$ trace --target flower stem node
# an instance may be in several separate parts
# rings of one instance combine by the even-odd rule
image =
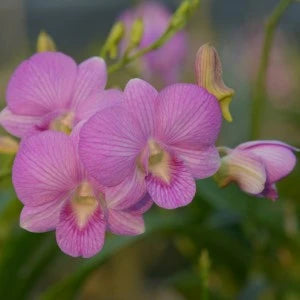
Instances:
[[[222,65],[218,54],[215,48],[209,45],[210,44],[205,44],[199,48],[196,57],[195,68],[197,84],[202,87],[208,90],[212,94],[219,100],[223,116],[228,122],[232,122],[232,118],[231,114],[229,110],[229,105],[232,100],[234,94],[234,90],[226,86],[223,81],[222,76]]]

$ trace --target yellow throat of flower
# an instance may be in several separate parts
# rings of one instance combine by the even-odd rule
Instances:
[[[58,117],[51,121],[49,128],[52,130],[63,132],[67,134],[70,134],[72,130],[74,121],[74,113],[70,112],[66,113],[64,113],[64,114]]]
[[[139,169],[146,173],[148,172],[152,174],[153,176],[158,177],[164,181],[164,182],[169,183],[171,179],[170,160],[170,156],[166,151],[162,149],[158,143],[151,139],[151,140],[148,141],[147,148],[148,152],[147,153],[146,161],[144,163],[141,155],[139,158],[138,165]]]
[[[99,204],[98,197],[96,197],[92,186],[86,181],[84,181],[79,185],[74,194],[71,201],[72,208],[76,216],[77,222],[80,228],[84,227],[86,224],[90,216],[94,213],[97,208]],[[104,195],[99,195],[100,198]]]

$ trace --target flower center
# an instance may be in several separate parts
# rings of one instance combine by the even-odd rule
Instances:
[[[150,172],[153,176],[158,177],[169,184],[171,178],[170,165],[170,155],[163,149],[161,147],[158,143],[151,139],[149,140],[146,148],[139,157],[138,164],[139,169],[146,173]]]
[[[71,203],[73,210],[75,213],[78,225],[81,228],[85,226],[90,216],[94,213],[98,206],[101,198],[105,199],[103,194],[99,193],[98,197],[96,196],[93,188],[89,182],[85,181],[80,184],[76,190],[74,195],[71,200]]]
[[[74,113],[70,112],[68,112],[59,116],[53,120],[51,122],[49,128],[52,130],[63,132],[67,134],[70,134],[72,130],[74,121]]]

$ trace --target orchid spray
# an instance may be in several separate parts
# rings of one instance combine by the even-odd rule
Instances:
[[[77,65],[71,57],[58,51],[53,39],[43,31],[38,41],[38,52],[20,64],[9,79],[6,95],[6,106],[0,114],[0,124],[11,134],[21,139],[20,145],[9,138],[1,139],[1,149],[16,155],[12,171],[12,179],[17,196],[24,206],[20,218],[20,226],[29,231],[36,232],[55,231],[57,244],[64,253],[73,256],[91,257],[100,252],[104,244],[106,232],[121,235],[139,235],[146,231],[143,216],[154,203],[161,208],[174,209],[191,204],[196,192],[196,181],[213,176],[221,188],[234,181],[245,193],[274,200],[279,197],[275,184],[294,170],[298,149],[282,142],[271,140],[257,140],[243,143],[233,149],[216,145],[222,124],[222,115],[229,123],[233,120],[229,108],[234,93],[233,89],[226,86],[223,79],[221,59],[216,49],[209,44],[201,46],[195,58],[196,83],[175,83],[186,52],[186,37],[182,29],[198,2],[185,0],[172,15],[159,5],[148,2],[131,11],[126,11],[112,29],[101,50],[101,57],[92,57]],[[141,58],[145,69],[153,74],[158,71],[166,83],[173,82],[159,90],[143,79],[136,78],[129,80],[124,89],[105,89],[108,75]],[[258,89],[255,100],[256,106],[262,90]],[[152,15],[157,16],[157,23],[152,24]]]

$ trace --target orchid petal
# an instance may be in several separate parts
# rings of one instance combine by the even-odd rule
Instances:
[[[146,191],[146,186],[143,174],[137,170],[131,175],[127,176],[125,180],[122,181],[119,185],[111,187],[105,189],[105,197],[108,208],[119,210],[128,208],[134,205],[145,195]]]
[[[221,113],[219,105],[215,97],[209,93],[204,89],[192,84],[175,84],[167,87],[160,92],[158,96],[157,123],[156,135],[161,141],[170,146],[174,146],[180,148],[190,148],[197,149],[201,146],[208,146],[215,143],[221,126]]]
[[[119,104],[122,103],[124,97],[122,92],[120,90],[114,89],[110,89],[92,95],[85,99],[85,101],[80,105],[76,107],[76,121],[85,120],[86,120],[99,111]]]
[[[70,138],[66,135],[62,133],[49,131],[32,136],[24,140],[16,157],[13,168],[13,181],[16,192],[19,198],[25,205],[36,206],[54,201],[61,200],[74,188],[80,179],[81,175],[79,171],[77,158],[75,149]]]
[[[156,98],[158,94],[154,87],[153,87],[148,83],[140,79],[131,79],[127,84],[125,88],[124,93],[126,97],[126,107],[129,111],[133,113],[138,120],[141,129],[145,136],[149,136],[153,131],[155,120],[155,108]]]
[[[61,213],[60,217],[60,221],[56,229],[56,236],[57,242],[62,251],[71,256],[76,257],[81,256],[87,258],[92,256],[98,253],[102,249],[104,242],[106,226],[103,213],[100,209],[98,204],[97,208],[88,218],[83,226],[78,225],[78,219],[75,212],[72,208],[70,201],[64,207]]]
[[[145,229],[144,221],[142,215],[136,215],[126,212],[118,210],[111,209],[109,210],[108,211],[108,218],[107,222],[108,230],[115,234],[122,235],[138,235],[144,233]]]
[[[33,55],[30,59],[23,62],[15,71],[8,85],[7,92],[7,102],[8,106],[13,113],[24,115],[38,116],[52,111],[54,107],[57,109],[61,108],[62,109],[66,108],[70,100],[77,73],[77,67],[73,59],[59,52],[44,52]]]
[[[222,158],[222,164],[216,176],[217,181],[218,181],[220,186],[224,186],[233,181],[237,182],[240,188],[244,191],[251,194],[257,194],[262,193],[265,187],[267,177],[266,176],[266,171],[263,163],[256,157],[247,153],[242,152],[244,151],[235,150],[230,154]]]
[[[80,133],[79,152],[81,158],[89,174],[96,179],[102,184],[109,186],[113,186],[118,184],[128,176],[134,172],[137,158],[146,141],[139,129],[137,122],[130,113],[126,111],[118,105],[117,107],[109,108],[102,110],[90,118],[84,125]]]
[[[185,164],[191,172],[193,176],[198,179],[206,178],[211,176],[216,173],[220,166],[220,159],[219,154],[217,150],[213,145],[208,147],[204,147],[200,150],[196,150],[177,148],[172,148],[175,153],[177,154],[180,159],[184,161]]]
[[[256,156],[262,161],[265,166],[268,178],[268,181],[272,183],[277,181],[288,175],[294,168],[296,163],[296,157],[292,151],[297,151],[297,149],[287,144],[281,142],[273,141],[257,141],[255,142],[249,142],[240,145],[236,148]]]
[[[172,159],[169,165],[170,175],[170,179],[168,183],[164,180],[151,174],[146,177],[147,189],[149,194],[155,203],[159,206],[163,208],[172,209],[189,204],[193,199],[196,190],[196,186],[193,178],[191,174],[188,170],[184,165],[184,163],[176,159]]]
[[[90,97],[103,91],[106,84],[107,78],[107,74],[105,61],[102,59],[97,57],[93,57],[81,63],[78,67],[78,72],[76,80],[74,92],[72,100],[72,106],[75,110],[80,111],[85,110],[88,106],[85,101]]]
[[[126,211],[136,215],[137,214],[143,214],[149,210],[152,207],[153,203],[153,202],[149,194],[147,192],[138,202],[131,206],[127,209],[126,210]]]
[[[62,206],[64,202],[57,201],[59,202],[52,202],[48,203],[38,206],[29,206],[25,205],[22,210],[20,217],[20,226],[25,229],[32,232],[43,232],[50,231],[55,229],[59,221],[59,217]]]
[[[18,137],[22,137],[38,132],[37,128],[35,126],[41,122],[41,117],[37,116],[31,116],[14,114],[8,107],[6,107],[1,111],[0,116],[0,124],[11,134]]]

